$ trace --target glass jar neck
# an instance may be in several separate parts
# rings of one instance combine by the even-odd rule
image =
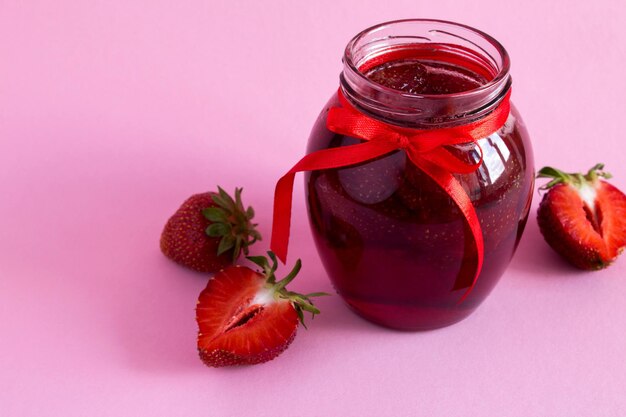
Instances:
[[[511,87],[509,71],[510,64],[508,54],[500,43],[488,35],[470,27],[446,21],[414,19],[384,23],[365,30],[352,39],[347,46],[343,60],[344,68],[340,78],[342,92],[360,111],[382,121],[407,127],[422,128],[440,128],[469,123],[485,116],[495,109]],[[466,91],[443,94],[415,94],[405,92],[376,83],[366,76],[367,71],[379,65],[411,57],[458,66],[485,78],[487,82],[475,88]]]

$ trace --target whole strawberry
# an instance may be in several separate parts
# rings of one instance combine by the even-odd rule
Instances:
[[[258,364],[274,359],[288,347],[295,337],[299,321],[304,325],[303,310],[318,315],[319,311],[312,303],[309,297],[327,295],[323,293],[315,293],[304,295],[286,290],[286,285],[293,280],[302,265],[298,259],[294,268],[282,281],[276,282],[275,271],[277,266],[276,257],[272,252],[267,252],[273,263],[271,267],[266,257],[252,257],[248,258],[264,269],[262,273],[256,272],[249,268],[240,266],[231,266],[217,273],[208,283],[205,289],[201,292],[196,309],[196,318],[199,328],[197,347],[201,359],[207,366],[216,367]]]
[[[212,192],[194,195],[187,199],[167,222],[161,235],[160,246],[162,253],[172,260],[191,269],[203,272],[215,272],[231,264],[240,256],[241,252],[248,255],[248,247],[261,238],[260,234],[255,230],[256,224],[251,223],[254,213],[253,207],[244,208],[241,198],[242,188],[236,188],[234,199],[218,186],[218,193]]]
[[[605,269],[619,255],[626,245],[626,196],[618,189],[600,178],[610,179],[611,175],[603,171],[604,164],[597,164],[584,175],[579,173],[567,173],[551,167],[544,167],[539,171],[538,178],[553,178],[550,182],[540,189],[549,190],[543,197],[538,210],[538,224],[547,243],[558,253],[576,267],[587,270]]]

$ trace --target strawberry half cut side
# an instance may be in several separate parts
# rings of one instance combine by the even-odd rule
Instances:
[[[538,174],[538,178],[552,178],[541,190],[548,190],[541,201],[538,212],[538,223],[542,234],[549,245],[558,253],[576,267],[588,270],[602,269],[614,261],[626,245],[626,196],[619,190],[601,178],[608,179],[611,175],[603,171],[604,164],[597,164],[584,175],[579,173],[567,173],[551,167],[543,167]]]
[[[286,285],[292,281],[301,268],[301,261],[297,261],[293,270],[284,278],[277,282],[275,276],[277,265],[276,257],[272,252],[268,252],[272,264],[264,257],[251,257],[247,258],[262,268],[262,273],[243,266],[231,266],[217,273],[208,283],[205,289],[201,292],[196,309],[196,319],[199,327],[198,340],[198,348],[200,357],[205,364],[211,367],[217,367],[263,363],[273,359],[283,352],[295,338],[299,322],[304,324],[304,311],[310,312],[313,316],[320,313],[309,298],[328,294],[322,293],[315,293],[304,295],[286,290]]]

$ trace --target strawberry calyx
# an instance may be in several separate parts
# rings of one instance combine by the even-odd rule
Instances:
[[[544,167],[538,171],[537,178],[552,178],[551,181],[539,188],[541,191],[547,190],[558,184],[568,184],[574,186],[579,189],[589,186],[594,186],[599,178],[609,179],[613,176],[609,173],[604,171],[604,163],[596,163],[586,174],[576,173],[567,173],[558,169],[548,166]]]
[[[266,281],[263,290],[257,294],[252,304],[266,304],[275,301],[285,300],[291,303],[297,313],[300,323],[306,328],[304,320],[304,311],[311,313],[312,318],[321,311],[315,307],[311,299],[313,297],[326,296],[331,294],[320,292],[302,294],[287,290],[286,286],[294,279],[301,269],[301,259],[297,260],[292,270],[283,278],[277,281],[275,273],[278,265],[277,257],[272,251],[268,251],[267,254],[271,261],[271,264],[265,256],[248,256],[247,259],[262,268],[261,274],[265,277]]]
[[[559,184],[563,184],[568,185],[574,188],[584,203],[583,208],[589,222],[595,231],[602,236],[601,217],[596,207],[597,187],[599,178],[608,179],[612,177],[610,173],[604,171],[604,163],[597,163],[590,169],[584,175],[580,173],[568,173],[552,167],[545,167],[538,171],[537,178],[552,178],[552,180],[538,189],[542,191],[548,190],[553,187]]]
[[[221,238],[218,247],[217,254],[220,255],[230,250],[233,250],[233,262],[237,259],[242,251],[246,256],[249,252],[249,246],[261,239],[261,235],[256,229],[257,224],[252,223],[255,214],[252,207],[244,208],[241,197],[243,188],[235,188],[234,199],[220,187],[218,185],[218,192],[210,193],[212,199],[216,206],[206,208],[202,210],[203,216],[212,223],[206,228],[205,233],[210,237],[214,237]]]

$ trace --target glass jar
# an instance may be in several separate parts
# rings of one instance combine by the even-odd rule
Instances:
[[[306,172],[305,180],[310,224],[320,257],[337,292],[357,314],[377,324],[404,330],[432,329],[452,324],[470,315],[493,289],[508,265],[518,244],[528,216],[534,187],[533,157],[528,135],[519,113],[512,105],[506,122],[495,132],[474,142],[444,146],[448,152],[469,163],[481,163],[473,172],[452,174],[469,199],[477,216],[484,243],[484,254],[479,276],[475,277],[479,249],[473,243],[475,238],[458,205],[444,188],[409,159],[405,150],[400,149],[351,166]],[[339,92],[333,95],[316,122],[309,139],[307,153],[362,143],[361,139],[333,132],[326,126],[329,109],[342,106],[340,97],[362,115],[396,128],[430,132],[467,125],[488,118],[510,94],[511,84],[509,56],[502,45],[489,35],[464,25],[444,21],[415,19],[389,22],[366,29],[350,41],[345,50]]]

